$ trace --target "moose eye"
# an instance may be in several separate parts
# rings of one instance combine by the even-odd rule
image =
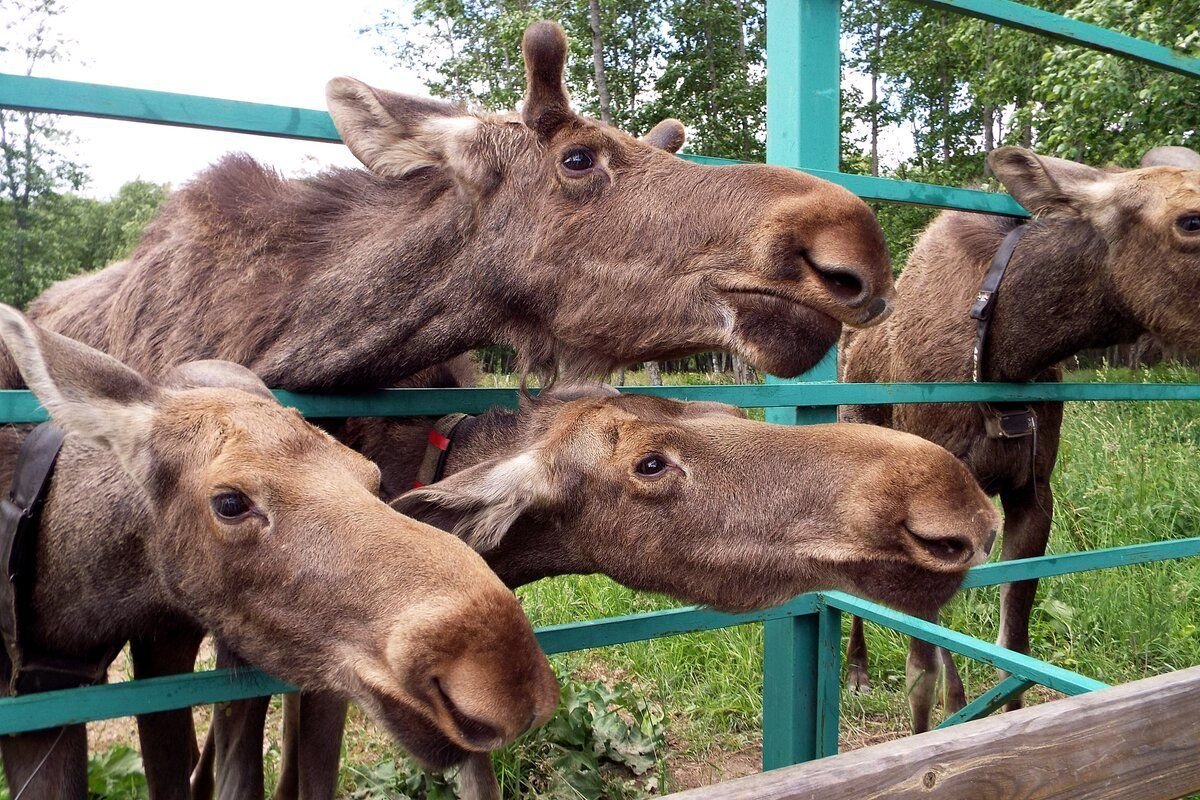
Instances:
[[[1191,213],[1180,216],[1176,221],[1177,227],[1182,231],[1188,233],[1193,233],[1200,232],[1200,213]]]
[[[639,475],[647,477],[656,477],[664,473],[668,466],[668,462],[663,456],[656,454],[652,454],[644,457],[638,462],[635,468],[635,472]]]
[[[561,159],[561,164],[568,172],[581,173],[588,171],[595,165],[595,158],[592,152],[585,148],[574,148],[566,152]]]
[[[240,520],[253,510],[252,502],[241,492],[231,490],[222,492],[214,496],[211,501],[213,511],[219,519],[230,521]]]

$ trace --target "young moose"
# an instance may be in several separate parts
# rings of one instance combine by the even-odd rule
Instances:
[[[849,335],[842,356],[846,381],[970,381],[976,322],[968,315],[982,278],[1005,236],[1019,225],[1026,225],[998,291],[981,363],[983,380],[1006,381],[1059,380],[1059,362],[1082,349],[1132,341],[1145,331],[1193,352],[1200,348],[1200,154],[1185,148],[1157,148],[1146,154],[1140,169],[1106,171],[1008,146],[992,152],[987,160],[996,176],[1035,217],[1029,222],[956,212],[941,214],[920,237],[899,283],[896,313],[879,329]],[[912,432],[945,446],[966,464],[988,493],[999,494],[1005,511],[1004,559],[1043,556],[1050,532],[1053,503],[1050,478],[1056,459],[1062,415],[1061,403],[1032,404],[1037,434],[1016,438],[989,437],[984,420],[999,410],[992,404],[848,407],[843,419],[870,422]],[[1021,652],[1029,652],[1029,623],[1037,581],[1003,586],[999,644]],[[928,729],[938,669],[933,648],[914,639],[909,657],[910,702],[917,732]],[[856,620],[849,657],[852,683],[866,685],[866,654],[860,621]],[[948,709],[956,710],[966,701],[949,653],[944,653]]]
[[[600,572],[630,586],[724,609],[766,608],[809,590],[840,588],[919,614],[931,614],[954,593],[969,566],[982,562],[995,536],[999,516],[965,468],[944,449],[914,436],[863,425],[781,426],[749,421],[735,408],[715,403],[689,403],[617,393],[603,386],[557,388],[513,411],[499,410],[457,423],[444,462],[446,478],[398,497],[392,507],[456,533],[478,550],[507,585],[516,586],[552,575]],[[305,693],[298,708],[290,697],[283,769],[276,797],[333,798],[344,702]],[[349,420],[341,437],[381,466],[385,498],[413,486],[431,428],[429,420]],[[261,770],[263,699],[232,721],[237,730],[221,736],[242,746],[220,749],[218,760],[238,770]],[[246,796],[230,788],[242,779],[223,772],[223,797]],[[231,725],[231,717],[221,713],[216,728]]]
[[[107,355],[31,324],[12,308],[0,305],[0,336],[28,385],[67,434],[36,539],[35,572],[21,587],[22,650],[90,661],[182,615],[215,632],[240,655],[292,684],[353,698],[417,758],[439,768],[502,745],[550,716],[559,698],[555,679],[516,600],[476,553],[453,536],[394,512],[378,499],[380,472],[371,462],[279,405],[252,372],[226,362],[195,362],[155,384]],[[23,798],[85,798],[87,773],[74,753],[86,745],[83,725],[0,739],[8,786]],[[0,431],[0,449],[9,465],[22,434],[10,426]],[[0,673],[8,681],[12,664],[0,654]]]

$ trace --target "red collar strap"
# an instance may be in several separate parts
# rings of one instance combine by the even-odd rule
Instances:
[[[475,419],[464,413],[458,413],[443,417],[436,422],[428,437],[426,450],[412,488],[419,488],[440,481],[444,476],[445,467],[449,452],[454,445],[455,435],[463,421]]]

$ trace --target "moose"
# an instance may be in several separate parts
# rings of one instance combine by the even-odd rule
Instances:
[[[968,315],[980,283],[1003,239],[1019,226],[1025,226],[995,297],[989,330],[979,357],[981,379],[1012,382],[1060,380],[1059,363],[1082,349],[1129,342],[1146,332],[1190,351],[1200,350],[1200,317],[1195,310],[1200,291],[1200,153],[1179,146],[1149,150],[1137,170],[1106,170],[1005,146],[990,153],[987,162],[998,179],[1033,216],[1031,221],[957,212],[941,213],[920,236],[897,287],[896,311],[879,329],[846,333],[841,366],[845,381],[964,381],[972,378],[977,322]],[[990,495],[999,495],[1005,515],[1002,555],[1006,560],[1044,555],[1050,532],[1054,502],[1049,478],[1055,465],[1062,418],[1062,403],[1036,403],[1024,408],[1003,404],[845,407],[843,420],[872,423],[911,432],[941,444],[961,459]],[[1029,651],[1029,622],[1038,582],[1031,579],[1002,587],[999,644],[1022,653]],[[914,730],[927,731],[936,690],[937,656],[932,646],[913,639],[907,667]],[[848,656],[851,685],[867,687],[865,641],[860,620],[855,620]],[[951,712],[965,705],[964,689],[948,652],[943,650],[945,705]],[[1019,437],[989,434],[989,421],[1009,412],[1032,422]]]
[[[530,26],[522,43],[528,84],[520,114],[471,113],[451,104],[386,92],[345,77],[329,82],[328,108],[345,142],[367,170],[336,169],[304,180],[288,180],[244,156],[227,157],[173,194],[127,261],[54,285],[29,306],[36,323],[113,355],[155,381],[165,378],[176,363],[219,358],[248,367],[270,386],[322,392],[424,383],[429,369],[476,345],[507,342],[520,349],[527,372],[600,375],[614,365],[717,348],[733,349],[764,370],[791,376],[811,366],[836,339],[843,323],[868,326],[887,316],[893,291],[883,234],[868,207],[846,190],[803,173],[760,165],[713,167],[687,163],[669,153],[683,142],[680,123],[663,122],[642,141],[572,112],[562,84],[567,42],[559,26],[543,22]],[[138,719],[148,782],[155,797],[184,796],[194,754],[177,743],[193,729],[189,712],[165,712]],[[188,670],[200,630],[183,616],[151,637],[130,642],[135,675],[146,677]],[[20,375],[0,358],[0,386],[20,388]]]
[[[304,180],[286,180],[245,156],[229,156],[172,195],[128,261],[53,286],[30,306],[30,315],[51,329],[96,346],[152,375],[184,361],[219,357],[249,367],[270,386],[300,391],[335,391],[396,385],[408,375],[476,347],[500,342],[514,345],[529,371],[602,375],[626,363],[721,348],[738,351],[757,367],[781,376],[797,375],[821,358],[846,324],[867,325],[886,315],[893,290],[883,233],[868,206],[844,188],[799,172],[765,165],[696,165],[570,110],[562,79],[567,41],[557,24],[538,23],[523,38],[529,85],[521,115],[470,113],[448,103],[386,92],[345,77],[329,82],[328,109],[344,141],[368,170],[335,169]],[[682,142],[682,127],[673,122],[652,138]]]
[[[782,426],[750,421],[738,409],[718,403],[688,403],[637,395],[621,395],[601,384],[557,386],[523,402],[516,412],[498,408],[474,419],[348,419],[338,436],[381,466],[383,492],[402,513],[453,532],[474,547],[510,588],[558,574],[602,572],[628,586],[729,610],[770,607],[805,591],[843,588],[916,613],[930,614],[953,595],[967,569],[985,559],[998,528],[998,514],[963,466],[945,450],[920,438],[866,425]],[[328,694],[306,693],[288,697],[282,768],[275,798],[333,798],[346,702]],[[217,761],[219,797],[262,795],[262,732],[266,698],[234,704],[216,716],[194,783],[196,798],[210,795],[210,760]],[[443,479],[409,491],[421,470],[431,430],[447,437]]]
[[[417,759],[440,768],[493,749],[549,718],[559,699],[556,680],[517,601],[474,551],[452,535],[399,514],[377,498],[381,473],[373,463],[280,405],[252,372],[227,362],[190,362],[155,382],[101,352],[33,325],[11,307],[0,305],[0,336],[29,387],[66,433],[36,540],[36,571],[19,601],[31,611],[21,632],[21,650],[90,662],[182,615],[212,631],[244,658],[297,685],[353,698]],[[0,739],[8,786],[22,798],[86,797],[87,773],[70,744],[87,748],[82,725]],[[11,464],[22,436],[11,427],[0,430],[3,463]],[[14,666],[6,656],[0,665],[7,674]]]

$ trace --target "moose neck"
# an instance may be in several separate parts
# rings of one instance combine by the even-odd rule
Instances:
[[[1112,302],[1104,268],[1108,248],[1098,232],[1084,220],[1032,221],[1032,229],[1021,239],[998,292],[995,311],[990,325],[984,360],[984,373],[986,380],[1019,382],[1033,380],[1056,364],[1086,348],[1107,346],[1134,340],[1142,330]]]
[[[296,211],[303,229],[310,218],[328,247],[311,250],[317,269],[303,275],[303,285],[295,286],[294,303],[276,323],[285,327],[249,365],[270,385],[311,391],[394,385],[406,376],[469,350],[504,338],[506,305],[493,296],[493,269],[503,253],[478,251],[473,230],[480,224],[448,179],[435,173],[418,173],[402,179],[405,191],[397,192],[395,182],[358,170],[335,171],[312,180],[319,191],[302,192]],[[327,186],[344,182],[348,188],[335,194]]]
[[[597,567],[583,561],[572,544],[569,527],[559,519],[527,514],[519,519],[497,547],[484,554],[484,558],[504,583],[512,588],[544,578],[574,572],[593,572]],[[391,499],[411,488],[435,420],[431,419],[414,419],[402,422],[369,420],[345,441],[378,464],[382,472],[385,499]],[[472,425],[458,427],[445,463],[445,477],[494,458],[516,455],[526,443],[537,437],[529,425],[530,416],[505,409],[494,409],[475,418]]]
[[[538,308],[525,304],[519,257],[496,246],[482,253],[476,228],[490,223],[464,202],[451,180],[432,170],[420,170],[402,179],[385,179],[360,170],[337,169],[305,180],[285,180],[247,157],[228,157],[178,191],[151,225],[130,260],[56,286],[30,306],[30,316],[51,329],[106,351],[152,377],[166,372],[171,365],[199,359],[226,359],[250,368],[270,386],[301,391],[343,391],[397,385],[406,376],[478,346],[506,339],[514,317],[536,328]]]

